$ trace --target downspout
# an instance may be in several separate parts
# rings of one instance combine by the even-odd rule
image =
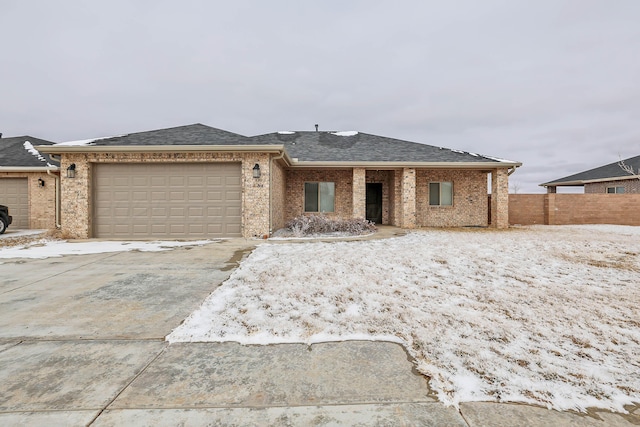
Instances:
[[[273,202],[272,198],[273,176],[273,161],[282,159],[285,155],[284,148],[280,155],[270,158],[270,165],[269,174],[270,178],[269,189],[269,238],[272,234],[273,230],[273,222],[272,224],[273,218]]]
[[[47,174],[54,177],[55,181],[55,226],[58,230],[61,229],[60,219],[61,217],[61,199],[60,188],[61,190],[60,181],[60,177],[56,174],[52,174],[48,168],[47,170]]]

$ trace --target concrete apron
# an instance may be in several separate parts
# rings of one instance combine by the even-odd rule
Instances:
[[[0,425],[210,425],[450,425],[454,426],[493,425],[537,425],[604,425],[596,419],[521,405],[463,404],[460,412],[436,402],[430,395],[426,378],[416,374],[403,348],[393,343],[352,342],[305,345],[243,346],[232,343],[167,344],[163,338],[201,304],[202,300],[230,275],[232,270],[256,242],[239,239],[157,253],[136,252],[63,257],[40,260],[14,260],[0,265]],[[601,414],[607,425],[632,425],[619,415]]]

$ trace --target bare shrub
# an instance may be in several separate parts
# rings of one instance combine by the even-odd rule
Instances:
[[[313,235],[335,233],[343,233],[351,235],[358,235],[376,231],[375,224],[363,218],[345,219],[334,219],[321,215],[302,215],[291,220],[286,224],[286,228],[294,237],[301,237]]]

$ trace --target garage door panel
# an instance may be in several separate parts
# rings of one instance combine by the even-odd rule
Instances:
[[[241,193],[240,191],[230,190],[226,190],[224,194],[224,199],[227,201],[240,201],[241,199]]]
[[[188,186],[191,187],[203,187],[205,184],[205,177],[201,176],[189,176],[188,179]]]
[[[112,183],[113,186],[128,187],[131,182],[130,182],[129,178],[117,176],[113,176],[115,177],[111,177]]]
[[[227,228],[223,231],[227,234],[237,234],[241,233],[241,227],[238,225],[227,224],[226,227]]]
[[[0,204],[8,206],[13,220],[11,227],[16,229],[20,228],[25,229],[29,228],[29,215],[28,182],[27,178],[0,178]]]
[[[185,185],[185,177],[183,176],[170,176],[169,179],[169,185],[172,187],[184,187]]]
[[[186,199],[184,191],[172,191],[169,193],[170,201],[173,202],[182,202],[186,201]]]
[[[94,234],[98,237],[132,238],[168,237],[173,238],[232,237],[241,235],[241,192],[240,181],[241,171],[239,163],[205,164],[96,164],[95,177]],[[226,182],[238,182],[236,186],[229,186]]]
[[[200,190],[198,191],[189,191],[188,196],[188,201],[190,202],[194,201],[201,202],[205,200],[204,193],[204,191]]]
[[[236,177],[229,176],[225,177],[225,184],[227,185],[236,186],[240,186],[241,184],[241,180],[240,176]]]

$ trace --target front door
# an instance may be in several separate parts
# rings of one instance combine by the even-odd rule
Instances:
[[[382,224],[382,183],[366,183],[366,219],[376,224]]]

